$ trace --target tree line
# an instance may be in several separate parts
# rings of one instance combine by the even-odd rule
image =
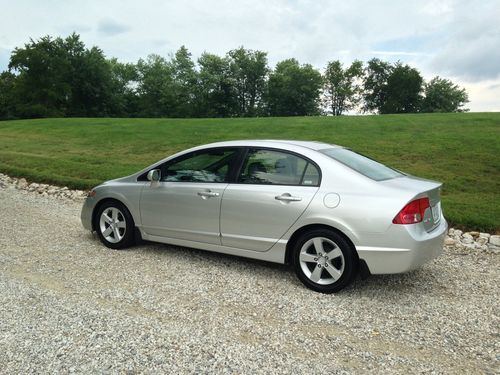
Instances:
[[[78,34],[74,33],[65,38],[45,36],[14,49],[10,58],[8,69],[0,74],[0,119],[51,117],[240,117],[263,116],[303,116],[329,114],[337,116],[350,112],[379,113],[452,112],[468,111],[464,107],[468,101],[467,92],[448,79],[436,77],[426,83],[418,70],[401,62],[391,63],[374,58],[366,63],[356,61],[346,67],[338,60],[329,62],[322,73],[309,64],[302,64],[293,58],[278,62],[273,70],[269,66],[266,52],[246,49],[242,47],[232,50],[221,56],[205,52],[195,62],[187,48],[183,46],[168,58],[153,54],[135,63],[121,63],[115,58],[108,59],[99,47],[87,48]]]

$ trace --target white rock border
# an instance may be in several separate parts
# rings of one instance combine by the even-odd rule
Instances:
[[[16,178],[0,173],[0,188],[5,188],[9,187],[40,194],[42,196],[52,196],[63,199],[67,199],[79,201],[83,201],[87,195],[87,192],[82,190],[72,190],[67,187],[61,187],[53,185],[32,182],[31,184],[24,178]]]
[[[461,250],[465,249],[468,250],[482,251],[496,254],[500,254],[500,235],[493,235],[476,231],[464,232],[458,229],[450,228],[443,245],[448,248],[453,248]],[[83,201],[88,193],[82,190],[72,190],[67,187],[62,187],[46,184],[36,183],[34,182],[30,183],[24,178],[16,178],[0,173],[0,188],[12,187],[21,190],[38,193],[42,196],[53,196],[64,199],[69,199],[77,201]]]
[[[458,229],[450,228],[447,236],[445,239],[445,247],[451,247],[459,249],[476,250],[495,253],[496,254],[500,254],[500,235],[492,235],[488,233],[478,232],[476,231],[464,232]]]

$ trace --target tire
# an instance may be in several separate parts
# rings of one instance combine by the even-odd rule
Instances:
[[[126,207],[121,203],[117,201],[108,201],[100,206],[95,217],[94,227],[102,243],[107,247],[113,249],[123,249],[132,246],[135,242],[135,225],[132,216]]]
[[[358,266],[358,260],[355,251],[345,238],[339,234],[333,231],[325,229],[316,229],[308,232],[302,235],[294,244],[292,257],[294,270],[302,283],[307,287],[315,291],[323,293],[333,293],[339,291],[350,284],[356,274]]]

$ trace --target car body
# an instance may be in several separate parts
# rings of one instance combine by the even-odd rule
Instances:
[[[440,195],[441,183],[410,176],[340,146],[318,142],[275,140],[245,140],[221,142],[192,148],[166,158],[132,175],[103,183],[92,190],[84,203],[81,214],[82,225],[89,230],[96,230],[105,245],[114,249],[132,245],[134,230],[144,240],[184,246],[273,262],[293,264],[299,277],[308,287],[321,292],[335,292],[347,285],[359,269],[365,275],[399,273],[412,270],[440,254],[447,228],[441,209]]]

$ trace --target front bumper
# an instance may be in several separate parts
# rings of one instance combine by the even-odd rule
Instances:
[[[383,235],[385,240],[373,238],[373,243],[390,240],[395,247],[373,246],[356,246],[359,257],[365,261],[369,269],[371,274],[390,274],[406,272],[417,268],[426,262],[437,257],[442,253],[444,241],[449,226],[443,217],[440,223],[433,231],[428,233],[415,226],[407,225],[393,225],[389,231]]]
[[[93,230],[92,219],[92,214],[97,200],[91,197],[87,197],[84,202],[83,206],[82,207],[81,214],[80,216],[82,224],[84,228],[91,231]]]

